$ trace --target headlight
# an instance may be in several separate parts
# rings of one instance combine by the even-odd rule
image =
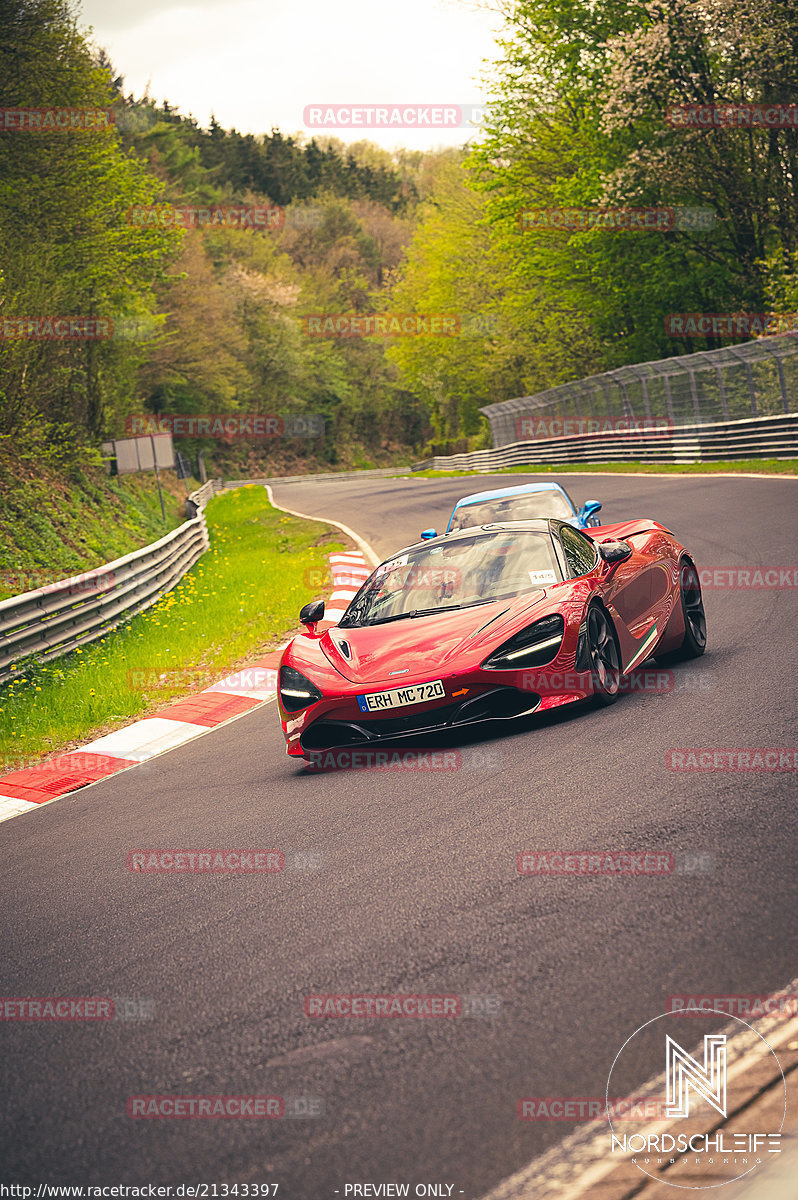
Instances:
[[[482,669],[511,669],[517,667],[525,668],[542,666],[550,662],[558,652],[564,636],[564,619],[560,614],[556,614],[540,620],[521,631],[491,654],[482,664]]]
[[[287,712],[293,713],[308,707],[322,699],[322,694],[316,686],[296,669],[285,665],[280,667],[279,676],[279,688],[282,705]]]

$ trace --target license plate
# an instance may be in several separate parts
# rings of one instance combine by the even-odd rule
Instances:
[[[366,695],[357,695],[357,701],[361,712],[368,713],[407,706],[445,697],[445,690],[442,681],[434,681]]]

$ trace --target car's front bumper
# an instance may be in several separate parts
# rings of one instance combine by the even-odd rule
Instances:
[[[558,667],[556,661],[543,669],[499,671],[479,669],[453,678],[442,677],[446,695],[440,700],[372,714],[364,714],[359,707],[356,696],[380,690],[377,686],[354,685],[322,700],[299,713],[287,714],[280,708],[288,755],[302,757],[329,749],[361,746],[463,727],[487,721],[510,720],[593,696],[591,672]],[[405,683],[424,682],[408,678]]]

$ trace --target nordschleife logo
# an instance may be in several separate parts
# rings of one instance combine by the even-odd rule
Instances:
[[[725,1118],[727,1114],[726,1107],[726,1087],[727,1051],[725,1034],[709,1034],[704,1037],[704,1062],[703,1067],[670,1036],[666,1034],[666,1062],[667,1096],[666,1115],[670,1118],[689,1118],[689,1089],[692,1088]]]
[[[614,1059],[607,1081],[606,1114],[610,1128],[610,1156],[631,1163],[644,1175],[665,1185],[693,1191],[720,1187],[749,1175],[781,1151],[781,1132],[786,1116],[786,1084],[781,1066],[769,1043],[753,1026],[716,1008],[701,1010],[710,1029],[696,1045],[685,1034],[696,1027],[676,1012],[664,1013],[640,1026],[625,1042]],[[653,1101],[662,1117],[630,1119],[628,1105],[608,1098],[625,1096],[632,1086],[637,1097]],[[748,1107],[753,1096],[759,1092],[763,1079],[769,1079],[778,1104]],[[640,1088],[641,1062],[660,1072]],[[652,1106],[638,1105],[641,1114]]]

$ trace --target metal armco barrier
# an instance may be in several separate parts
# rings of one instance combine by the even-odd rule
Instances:
[[[214,492],[221,488],[221,480],[210,481],[190,496],[198,506],[198,515],[154,543],[95,569],[0,602],[0,683],[23,673],[25,660],[48,661],[96,639],[154,604],[175,585],[210,546],[203,506]]]
[[[543,464],[597,463],[613,461],[672,464],[765,458],[798,458],[798,412],[785,415],[678,427],[661,434],[594,433],[578,436],[522,441],[496,448],[448,456],[437,456],[413,465],[413,469],[464,470],[487,473],[504,467]]]
[[[222,490],[223,484],[221,479],[209,480],[198,489],[190,494],[188,499],[199,508],[203,508],[210,498],[217,492]]]

